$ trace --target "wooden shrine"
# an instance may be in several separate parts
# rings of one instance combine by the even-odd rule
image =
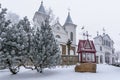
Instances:
[[[96,72],[96,51],[93,41],[88,39],[88,33],[87,36],[86,34],[87,38],[86,40],[79,40],[77,54],[78,52],[79,60],[79,64],[81,65],[76,65],[75,70],[75,72]]]
[[[91,41],[87,39],[88,40],[79,40],[78,48],[78,52],[77,50],[79,57],[79,62],[82,63],[96,63],[96,52],[95,47],[93,41]]]

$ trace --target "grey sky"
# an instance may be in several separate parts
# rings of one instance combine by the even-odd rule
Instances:
[[[99,32],[101,35],[103,31],[102,32],[103,27],[105,28],[107,35],[108,33],[113,40],[114,40],[115,44],[115,49],[118,50],[120,49],[120,34],[119,36],[120,30],[120,0],[43,0],[44,3],[43,3],[46,8],[51,8],[56,17],[59,17],[60,23],[63,24],[64,24],[65,21],[67,16],[68,8],[72,9],[71,10],[71,16],[73,21],[77,26],[77,40],[81,38],[80,35],[82,32],[80,28],[83,26],[85,26],[85,30],[88,30],[89,34],[92,35],[92,38],[96,36],[96,31],[100,31]],[[2,7],[4,7],[8,8],[8,10],[13,12],[16,13],[22,17],[24,16],[28,16],[28,17],[31,21],[36,10],[38,10],[39,6],[40,6],[41,0],[0,0],[0,3],[2,3]]]

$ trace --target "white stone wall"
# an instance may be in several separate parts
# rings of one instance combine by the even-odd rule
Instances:
[[[73,39],[72,44],[76,44],[76,26],[74,25],[69,25],[69,24],[65,26],[65,28],[68,33],[68,37],[70,40],[70,33],[73,32]]]
[[[52,27],[53,33],[56,39],[61,43],[66,43],[68,40],[68,35],[66,31],[65,33],[65,31],[62,27],[61,25],[57,24],[56,25]],[[59,35],[60,37],[61,38],[56,38],[56,35]],[[59,28],[60,29],[57,28],[58,26]]]
[[[58,23],[52,26],[51,26],[54,36],[58,41],[59,44],[64,44],[65,46],[68,40],[69,38],[70,40],[70,33],[73,32],[73,37],[72,46],[77,47],[76,44],[76,25],[72,24],[65,26],[66,27],[66,31],[63,27],[64,26],[60,26],[62,25],[58,22]],[[38,27],[40,27],[41,23],[45,21],[45,20],[48,16],[44,14],[37,12],[36,12],[33,19],[34,24]],[[59,35],[60,37],[61,38],[57,38],[56,35]],[[60,50],[62,53],[62,48],[60,45]],[[71,55],[73,55],[73,51],[69,51],[71,52]],[[66,49],[66,53],[68,53],[67,50],[67,46]],[[60,29],[57,28],[58,26],[59,28]],[[75,53],[76,55],[76,50]]]
[[[97,52],[96,54],[98,57],[98,63],[100,63],[100,58],[101,54],[103,57],[103,63],[105,63],[105,54],[107,53],[111,54],[109,56],[109,64],[113,64],[112,59],[113,58],[115,58],[115,56],[113,52],[114,49],[113,44],[114,44],[112,40],[110,39],[108,35],[107,35],[103,37],[97,36],[99,37],[94,38],[95,47]],[[102,41],[106,40],[110,42],[111,46],[108,46],[102,43],[105,43]],[[102,48],[102,52],[100,49],[100,45]]]
[[[71,27],[75,27],[70,25],[66,27],[70,27],[66,30],[64,30],[63,26],[62,26],[58,23],[56,24],[53,26],[52,27],[53,33],[55,37],[58,41],[60,44],[64,44],[65,46],[67,43],[68,39],[70,39],[70,32],[73,32],[73,41],[71,46],[73,46],[77,49],[76,46],[77,48],[76,43],[76,30],[73,28]],[[74,53],[72,52],[74,52],[72,49],[70,52],[70,55],[73,55]],[[68,54],[68,50],[66,45],[66,48],[66,56]],[[56,35],[59,35],[60,37],[61,38],[56,38]],[[76,51],[77,51],[76,49],[75,51],[75,55],[77,55]],[[57,28],[58,26],[59,28],[60,29]],[[73,29],[74,29],[74,30],[73,31]],[[68,30],[68,31],[67,32],[67,30]],[[70,31],[69,32],[69,30],[70,30]],[[69,34],[68,35],[68,33],[69,33]],[[61,46],[61,48],[62,48],[62,47]],[[62,52],[62,49],[61,50]]]
[[[33,18],[34,23],[38,24],[38,26],[40,26],[42,22],[46,21],[45,20],[48,16],[44,14],[37,12],[36,12]]]

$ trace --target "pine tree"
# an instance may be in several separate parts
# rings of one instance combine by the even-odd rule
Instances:
[[[3,54],[7,54],[6,59],[7,57],[6,62],[7,60],[6,64],[7,63],[10,70],[13,74],[15,74],[19,71],[19,67],[23,65],[23,64],[26,59],[27,53],[26,48],[28,45],[27,40],[28,42],[28,39],[26,33],[23,28],[23,26],[19,27],[16,25],[11,26],[13,27],[9,27],[9,30],[8,28],[7,33],[5,37],[6,40],[4,40],[3,45],[4,49],[5,47],[6,52]]]
[[[28,39],[28,43],[27,41],[28,45],[26,48],[28,55],[29,55],[31,49],[31,45],[32,41],[31,43],[33,35],[33,31],[30,25],[30,23],[27,18],[28,17],[24,17],[23,20],[20,20],[17,26],[20,27],[22,26],[24,31],[25,31]]]
[[[34,47],[33,46],[34,46],[33,39],[34,39],[34,36],[33,35],[34,35],[34,29],[30,26],[30,23],[29,20],[27,19],[27,17],[24,17],[23,20],[20,21],[18,24],[18,27],[23,26],[24,31],[25,31],[28,39],[27,44],[28,44],[27,47],[25,49],[27,53],[26,54],[27,56],[26,56],[26,60],[23,62],[28,63],[29,65],[30,61],[33,61],[32,57],[33,55],[31,55],[33,52],[34,51]],[[26,65],[24,65],[24,67],[29,69],[33,69],[32,67],[26,67]],[[26,62],[25,61],[26,61]],[[23,63],[24,64],[24,63]]]
[[[22,20],[17,24],[15,24],[6,28],[5,32],[7,32],[3,35],[2,36],[3,40],[4,39],[2,42],[2,46],[3,50],[2,50],[4,54],[3,55],[5,59],[4,60],[5,63],[8,67],[10,71],[14,74],[16,74],[19,70],[20,66],[25,66],[23,67],[27,68],[25,63],[26,63],[29,57],[28,48],[30,46],[28,42],[29,42],[28,31],[26,31],[25,27],[28,26],[26,27],[31,26],[26,24],[20,23],[23,21],[24,23],[24,20]],[[30,66],[29,68],[32,69]]]
[[[36,60],[37,62],[37,64],[36,62],[37,66],[35,66],[38,72],[39,71],[41,74],[43,69],[44,68],[48,67],[50,68],[59,64],[60,62],[60,52],[59,47],[55,39],[50,26],[49,23],[48,19],[46,19],[44,24],[41,25],[41,29],[39,30],[38,28],[37,30],[35,38],[35,43],[36,41],[35,47],[36,45],[35,49],[36,47],[35,52],[36,55],[35,56],[37,60]]]
[[[34,69],[31,67],[27,67],[26,63],[30,63],[28,62],[31,54],[30,55],[31,47],[31,42],[32,44],[31,40],[32,36],[32,31],[30,25],[30,23],[26,17],[24,19],[19,21],[19,23],[15,25],[15,28],[14,26],[12,27],[13,32],[17,32],[12,34],[17,36],[16,37],[12,36],[14,37],[9,41],[13,41],[11,40],[15,41],[16,45],[17,46],[15,46],[17,50],[16,49],[13,59],[14,60],[10,63],[12,64],[17,63],[13,61],[17,61],[18,62],[16,67],[15,68],[12,66],[14,68],[10,68],[10,71],[14,74],[15,74],[19,71],[17,71],[21,65],[22,66],[23,66],[28,69]],[[8,33],[9,36],[13,35],[11,34],[13,33]],[[8,30],[11,32],[12,32],[12,31]],[[9,37],[8,39],[10,39]]]
[[[5,19],[5,17],[7,9],[5,7],[4,10],[1,6],[1,3],[0,6],[0,68],[2,68],[2,69],[7,67],[5,60],[6,60],[6,55],[8,54],[5,54],[5,50],[6,51],[4,47],[3,46],[3,42],[7,39],[3,37],[7,36],[6,35],[6,33],[11,22],[10,21]]]
[[[40,28],[37,28],[36,32],[34,36],[33,42],[33,46],[32,50],[31,57],[32,60],[30,61],[32,61],[34,65],[36,70],[39,72],[40,67],[39,69],[39,67],[41,63],[42,59],[41,61],[42,57],[41,59],[42,55],[41,57],[41,37]]]

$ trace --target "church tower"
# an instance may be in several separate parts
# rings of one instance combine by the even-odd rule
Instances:
[[[68,38],[71,40],[73,45],[76,45],[76,29],[77,25],[74,24],[71,18],[70,13],[69,11],[65,22],[63,26],[65,30],[66,30],[68,34]]]
[[[37,12],[36,10],[34,17],[33,18],[33,22],[38,25],[40,26],[42,22],[44,22],[47,17],[48,19],[48,16],[45,10],[43,3],[43,1],[41,1],[41,4],[38,10]]]

